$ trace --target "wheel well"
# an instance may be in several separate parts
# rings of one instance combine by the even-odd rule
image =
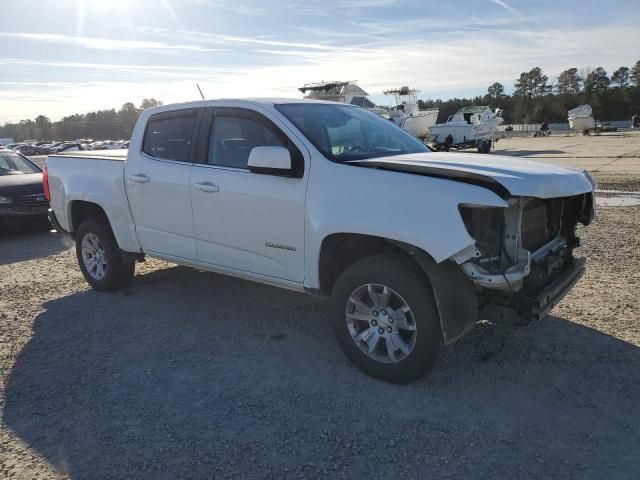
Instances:
[[[319,260],[319,272],[320,290],[323,295],[329,295],[338,276],[343,270],[359,260],[379,253],[395,253],[404,255],[419,268],[418,264],[403,244],[381,237],[359,234],[340,233],[330,235],[323,240]]]
[[[83,201],[74,201],[71,205],[70,217],[71,229],[72,233],[76,232],[79,226],[86,220],[90,218],[99,218],[106,222],[107,225],[109,225],[108,219],[104,210],[98,205],[94,203]]]

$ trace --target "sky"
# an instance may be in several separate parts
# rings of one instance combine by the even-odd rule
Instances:
[[[631,66],[640,59],[640,0],[631,0],[351,0],[0,0],[0,124],[45,114],[55,121],[66,115],[122,106],[127,100],[139,104],[143,98],[155,98],[170,103],[198,99],[197,82],[207,98],[270,96],[300,98],[297,88],[306,83],[330,80],[355,80],[382,106],[392,101],[381,93],[385,89],[407,85],[420,90],[419,98],[450,98],[484,94],[491,83],[499,81],[510,91],[519,73],[539,65],[552,80],[564,69],[602,66],[610,73],[621,65]]]

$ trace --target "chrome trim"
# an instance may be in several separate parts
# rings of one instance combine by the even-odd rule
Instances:
[[[209,164],[195,163],[194,162],[194,167],[201,167],[220,170],[237,172],[246,173],[252,173],[247,169],[245,169],[233,167],[229,167]]]
[[[156,157],[153,156],[141,150],[140,155],[150,160],[155,161],[166,163],[175,164],[190,165],[194,165],[194,163],[192,162],[186,162],[168,159],[163,159]]]

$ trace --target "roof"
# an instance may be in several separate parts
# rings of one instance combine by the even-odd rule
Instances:
[[[324,100],[291,98],[279,98],[275,97],[271,98],[257,97],[251,98],[224,98],[201,100],[180,103],[168,104],[150,108],[144,111],[150,113],[148,114],[173,110],[177,108],[199,108],[211,106],[217,103],[250,103],[256,105],[261,105],[269,107],[280,104],[306,103],[310,104],[314,103],[325,104],[334,104],[339,102],[332,102]],[[344,103],[338,103],[341,105],[349,105]]]

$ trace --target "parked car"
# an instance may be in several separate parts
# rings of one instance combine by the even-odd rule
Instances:
[[[115,143],[117,142],[109,141],[97,141],[90,144],[90,150],[105,150],[116,149],[120,147]]]
[[[135,263],[146,256],[331,298],[332,324],[340,346],[353,363],[372,376],[396,383],[412,382],[433,367],[442,346],[460,339],[480,319],[530,321],[544,317],[578,281],[585,269],[585,259],[575,258],[577,223],[589,224],[594,216],[594,183],[586,172],[577,169],[507,157],[480,157],[459,153],[431,152],[422,142],[379,115],[352,105],[296,100],[225,100],[156,107],[144,111],[136,124],[128,151],[88,155],[50,156],[46,162],[45,190],[51,194],[52,224],[75,237],[78,262],[85,279],[97,291],[119,290],[133,279]]]
[[[48,147],[50,150],[55,151],[55,149],[63,145],[66,142],[55,142],[51,144]]]
[[[64,143],[52,149],[52,153],[72,152],[83,151],[84,149],[81,144],[68,142],[70,143]]]
[[[94,150],[110,150],[121,149],[121,145],[114,141],[108,141],[100,142],[99,146],[98,148],[94,148]]]
[[[33,220],[45,221],[47,217],[48,203],[45,197],[43,187],[43,174],[39,167],[20,154],[7,149],[0,149],[0,221]]]
[[[14,151],[26,156],[41,155],[43,150],[39,147],[32,144],[25,144],[27,145],[22,145],[15,148]]]
[[[609,123],[605,123],[596,127],[596,133],[598,133],[617,132],[618,128],[614,126]]]

